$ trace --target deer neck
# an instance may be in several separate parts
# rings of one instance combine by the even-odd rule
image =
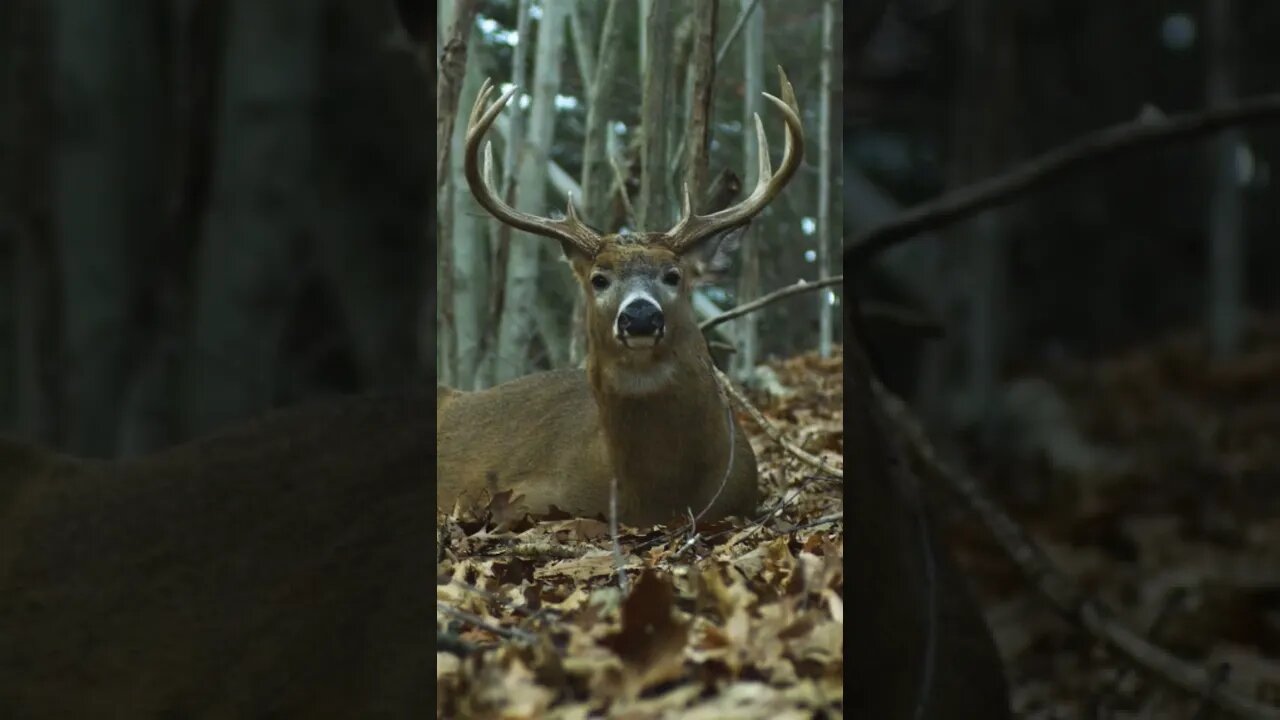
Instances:
[[[662,522],[690,507],[696,513],[712,498],[731,460],[727,406],[712,373],[710,356],[688,350],[655,365],[633,365],[591,357],[588,362],[588,376],[596,403],[611,464],[618,481],[620,514],[645,522]]]

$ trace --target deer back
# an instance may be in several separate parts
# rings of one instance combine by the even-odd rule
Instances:
[[[429,551],[432,397],[420,396],[354,398],[277,413],[223,433],[142,458],[112,462],[77,460],[13,442],[0,443],[0,706],[7,717],[403,717],[424,711],[430,700],[426,609],[431,590],[424,559]]]

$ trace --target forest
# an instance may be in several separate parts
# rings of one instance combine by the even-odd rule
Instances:
[[[1275,158],[1280,157],[1280,4],[1267,0],[858,0],[393,0],[8,0],[0,8],[0,423],[0,707],[46,717],[366,717],[527,718],[1280,718],[1280,256]]]

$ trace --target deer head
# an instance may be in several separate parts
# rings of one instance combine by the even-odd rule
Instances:
[[[742,203],[703,216],[694,212],[690,188],[685,187],[681,219],[668,232],[600,233],[580,221],[571,198],[563,218],[538,217],[509,207],[494,191],[492,149],[486,143],[483,167],[477,158],[484,135],[516,90],[512,88],[491,105],[494,86],[486,80],[478,95],[467,126],[464,160],[466,176],[477,201],[491,214],[511,227],[558,241],[585,295],[588,348],[586,370],[565,370],[531,375],[474,394],[443,390],[437,416],[438,506],[447,508],[464,496],[513,489],[535,513],[553,506],[581,515],[607,514],[611,505],[611,486],[616,479],[618,517],[628,523],[661,522],[690,511],[710,512],[713,517],[752,512],[759,497],[755,458],[712,374],[709,349],[697,325],[691,301],[692,288],[703,276],[704,259],[714,254],[725,232],[744,226],[778,194],[798,168],[803,150],[803,132],[792,88],[780,70],[783,99],[764,94],[781,111],[786,125],[786,146],[780,170],[774,174],[760,118],[755,119],[761,158],[757,185]]]
[[[522,231],[558,240],[587,299],[588,371],[597,379],[621,394],[644,394],[672,382],[671,369],[682,354],[706,351],[691,304],[691,290],[703,276],[704,261],[714,254],[726,232],[747,224],[775,198],[798,169],[803,153],[803,131],[792,85],[779,67],[782,99],[762,93],[781,113],[786,125],[785,154],[777,173],[772,170],[767,141],[759,115],[754,116],[759,148],[758,182],[750,194],[739,204],[702,216],[694,212],[690,188],[684,187],[681,219],[669,231],[601,234],[579,220],[571,196],[563,219],[534,216],[508,206],[494,190],[492,148],[485,142],[483,172],[476,155],[486,132],[518,88],[512,87],[491,106],[487,105],[495,87],[486,79],[471,112],[466,134],[465,170],[468,183],[479,204],[502,222]]]

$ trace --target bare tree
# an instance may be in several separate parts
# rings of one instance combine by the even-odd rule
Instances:
[[[566,3],[547,3],[543,8],[538,30],[528,134],[519,157],[516,176],[518,188],[517,208],[532,213],[545,213],[547,172],[555,121],[555,97],[559,88],[565,24],[568,9]],[[503,310],[498,337],[495,379],[500,382],[518,377],[527,371],[526,362],[530,341],[536,328],[538,260],[542,243],[521,238],[509,244]]]
[[[670,0],[649,0],[643,32],[648,61],[642,60],[643,91],[641,112],[642,142],[640,155],[642,170],[639,195],[636,200],[637,224],[641,230],[661,229],[668,226],[670,208],[667,169],[667,135],[673,96],[673,75],[672,46],[674,19]]]
[[[695,208],[695,212],[705,212],[706,208],[702,205],[708,180],[708,140],[710,131],[713,105],[715,73],[714,44],[717,26],[718,4],[714,2],[696,4],[693,16],[693,43],[687,101],[689,119],[684,136],[684,181],[693,197],[700,204]]]
[[[744,187],[751,187],[755,184],[758,165],[758,147],[754,134],[749,130],[755,125],[754,116],[762,111],[765,6],[761,5],[753,10],[745,21],[743,43],[744,72],[743,149]],[[738,304],[748,302],[760,294],[760,253],[758,228],[749,225],[742,236],[742,266],[737,291]],[[744,377],[755,367],[759,354],[758,315],[747,315],[735,321],[734,333],[738,341],[737,353],[734,357],[734,371],[739,378]],[[752,0],[739,0],[745,13],[754,4]]]
[[[479,340],[479,364],[474,385],[478,388],[492,386],[496,381],[498,333],[505,303],[506,274],[509,263],[509,245],[512,229],[495,219],[490,222],[489,235],[490,261],[486,320],[482,322]],[[518,157],[523,146],[524,124],[523,110],[517,104],[508,105],[509,120],[505,126],[501,172],[501,195],[509,205],[514,205],[519,190],[514,183]],[[522,86],[527,81],[530,31],[530,0],[518,0],[516,36],[518,40],[513,53],[512,68],[512,82]]]
[[[220,142],[214,162],[210,206],[203,243],[197,253],[191,345],[186,366],[185,395],[186,431],[198,433],[272,406],[280,338],[294,294],[306,270],[301,263],[309,243],[315,201],[311,194],[313,109],[317,101],[323,8],[308,0],[286,0],[268,5],[251,0],[235,0],[229,8],[234,21],[228,34],[218,128]]]
[[[156,123],[168,114],[159,84],[149,81],[161,58],[150,15],[128,3],[87,0],[60,0],[53,8],[55,104],[59,127],[65,128],[54,150],[53,177],[54,226],[61,269],[61,304],[64,335],[67,447],[83,454],[106,456],[115,455],[119,412],[141,339],[133,317],[134,303],[143,290],[142,258],[160,233],[159,216],[152,209],[162,202],[164,144]]]
[[[487,320],[485,304],[488,298],[489,249],[486,238],[486,225],[465,181],[462,151],[465,140],[465,126],[459,122],[454,128],[450,161],[452,192],[450,235],[448,241],[451,247],[451,297],[445,301],[450,303],[453,334],[450,361],[454,363],[450,373],[454,387],[473,388],[479,363],[480,337],[483,323]],[[473,25],[470,52],[459,102],[461,107],[469,107],[473,102],[483,77],[475,51],[480,32]]]
[[[1231,127],[1220,132],[1211,142],[1212,190],[1208,220],[1209,267],[1207,324],[1212,354],[1219,359],[1227,359],[1239,352],[1244,324],[1244,270],[1245,242],[1243,226],[1243,203],[1238,179],[1237,156],[1243,144],[1241,128]],[[1209,109],[1234,102],[1238,59],[1238,34],[1235,29],[1233,0],[1208,0],[1206,13],[1208,70],[1206,84],[1206,98]]]
[[[821,79],[819,114],[819,147],[816,160],[819,166],[818,217],[818,241],[817,256],[819,280],[825,280],[831,276],[831,248],[833,239],[839,235],[832,228],[833,216],[831,211],[832,191],[832,160],[839,154],[832,151],[832,126],[831,115],[832,97],[836,91],[833,78],[837,55],[835,47],[835,24],[836,3],[832,0],[823,0]],[[825,292],[819,294],[819,352],[822,358],[830,357],[833,343],[833,306],[828,300],[829,293]]]
[[[607,219],[607,205],[610,194],[612,172],[607,155],[608,105],[616,96],[621,75],[619,71],[624,14],[619,0],[609,0],[606,7],[597,50],[595,54],[594,75],[584,84],[587,88],[587,113],[581,174],[582,187],[581,210],[583,217],[589,224],[606,231],[614,230]],[[582,295],[575,292],[570,361],[576,363],[585,357],[585,320]],[[585,77],[588,68],[581,67]]]

